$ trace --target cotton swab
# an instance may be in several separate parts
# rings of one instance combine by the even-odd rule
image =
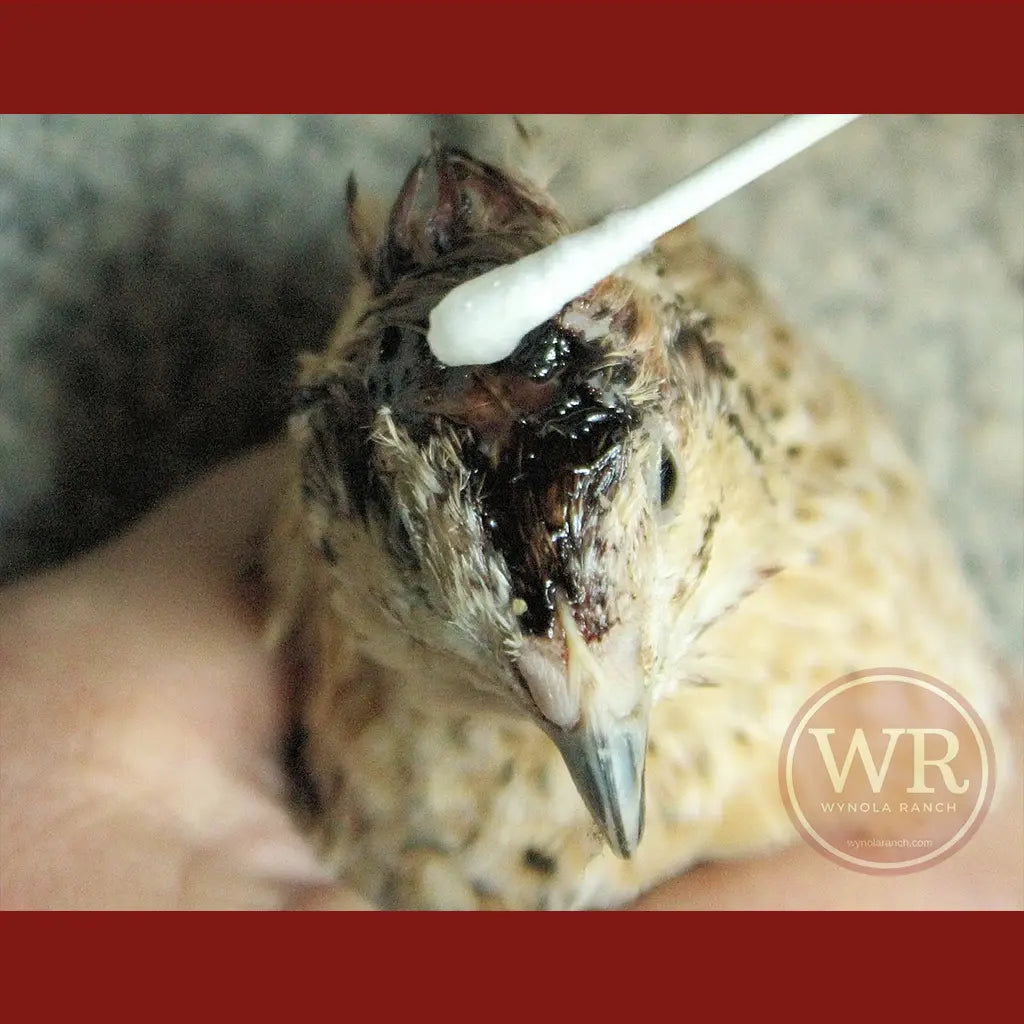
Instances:
[[[611,214],[596,225],[560,239],[549,246],[514,263],[494,269],[453,289],[431,312],[427,342],[436,357],[450,366],[493,363],[510,355],[525,334],[558,312],[565,304],[638,255],[659,236],[701,212],[855,119],[858,115],[799,115],[788,117],[641,206]]]

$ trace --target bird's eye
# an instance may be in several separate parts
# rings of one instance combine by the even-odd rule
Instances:
[[[675,492],[677,483],[677,471],[675,461],[666,449],[663,448],[660,469],[660,499],[663,506],[671,500]]]

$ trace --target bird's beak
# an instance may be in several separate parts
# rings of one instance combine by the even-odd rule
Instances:
[[[628,859],[635,853],[643,833],[645,812],[644,771],[646,755],[647,722],[638,717],[606,724],[584,720],[572,730],[550,729],[549,733],[559,749],[580,794],[613,851],[619,856]]]
[[[649,711],[648,689],[641,667],[639,639],[625,623],[614,627],[601,640],[589,643],[580,633],[567,602],[559,601],[557,617],[562,629],[557,640],[545,638],[523,651],[518,667],[544,717],[542,725],[560,751],[580,795],[613,851],[623,859],[634,855],[643,833],[645,812],[644,781]]]

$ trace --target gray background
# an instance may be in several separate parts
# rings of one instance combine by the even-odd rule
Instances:
[[[512,134],[508,117],[0,117],[0,578],[10,577],[93,544],[204,466],[275,431],[284,416],[280,397],[296,350],[322,341],[344,292],[347,262],[342,198],[346,176],[354,169],[363,189],[391,196],[432,131],[500,159]],[[968,570],[990,609],[1002,648],[1018,667],[1022,664],[1024,592],[1024,123],[1020,118],[977,116],[864,118],[703,216],[704,230],[751,266],[792,322],[832,353],[889,412],[926,474]],[[554,173],[549,186],[569,213],[585,219],[646,198],[773,121],[763,116],[526,116]]]

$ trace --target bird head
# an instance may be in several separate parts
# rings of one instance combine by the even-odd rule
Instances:
[[[681,490],[679,404],[687,390],[676,379],[685,361],[670,355],[681,326],[649,295],[627,279],[610,276],[523,337],[511,356],[490,365],[451,367],[433,357],[426,340],[429,312],[456,284],[543,247],[569,230],[549,198],[523,182],[452,148],[437,146],[412,169],[380,233],[369,227],[353,185],[349,189],[350,226],[363,275],[330,350],[307,363],[296,392],[292,425],[302,452],[303,495],[313,539],[352,635],[379,661],[421,678],[408,684],[428,688],[432,678],[453,680],[466,698],[529,717],[556,743],[585,803],[615,852],[630,857],[639,843],[644,823],[644,771],[651,701],[663,666],[662,609],[671,597],[672,571],[665,557],[662,529]]]

